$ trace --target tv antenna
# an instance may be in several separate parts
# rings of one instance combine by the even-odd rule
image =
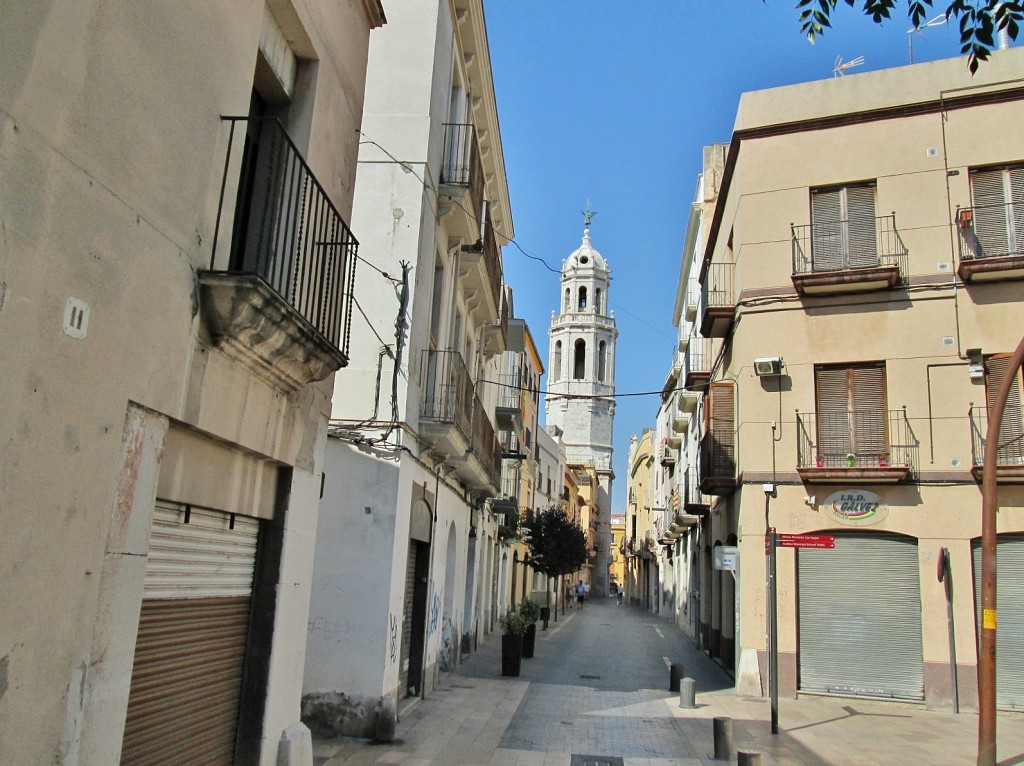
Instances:
[[[914,64],[913,49],[913,36],[916,31],[924,35],[924,29],[931,27],[940,26],[947,23],[948,18],[946,13],[941,13],[932,19],[916,27],[907,30],[909,54],[909,63]]]
[[[834,77],[845,76],[845,70],[864,64],[865,60],[864,56],[859,56],[847,62],[843,62],[841,55],[836,58],[834,66]]]

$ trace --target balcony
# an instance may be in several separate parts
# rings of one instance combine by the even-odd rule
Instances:
[[[500,377],[498,400],[496,407],[496,421],[499,429],[503,431],[522,431],[523,425],[522,412],[524,395],[519,370]]]
[[[685,479],[684,484],[683,512],[688,515],[703,517],[707,516],[710,512],[711,498],[700,490],[699,482],[695,480],[695,476],[692,472],[688,472]]]
[[[510,309],[508,299],[505,291],[501,289],[498,321],[484,324],[482,335],[482,349],[485,357],[491,357],[506,350],[509,346],[508,342],[509,332]]]
[[[705,338],[727,338],[735,318],[734,275],[734,263],[710,263],[701,283],[703,312],[701,317],[700,334]]]
[[[439,213],[441,217],[452,215],[448,225],[451,234],[468,242],[475,242],[479,235],[484,205],[484,177],[475,129],[472,124],[450,124],[444,125],[444,151],[440,179]]]
[[[659,451],[659,464],[663,467],[670,467],[675,466],[677,460],[676,451],[665,440],[660,446]]]
[[[502,459],[521,461],[526,459],[527,455],[523,447],[519,434],[513,430],[499,430],[499,441],[501,452]]]
[[[1024,483],[1024,429],[1022,429],[1019,410],[1013,415],[1008,407],[1004,415],[996,458],[996,479],[998,483]],[[988,425],[987,408],[983,406],[971,407],[969,415],[972,447],[972,474],[979,483],[983,478],[983,467]]]
[[[959,235],[959,248],[960,260],[958,275],[964,283],[974,282],[1024,279],[1024,204],[1019,202],[959,209],[956,222]]]
[[[420,410],[420,430],[423,438],[430,442],[432,452],[448,460],[460,480],[472,490],[491,495],[497,494],[500,480],[502,451],[492,425],[473,387],[471,379],[460,354],[455,351],[437,351],[425,350],[420,368],[421,405]]]
[[[793,270],[792,281],[797,292],[802,295],[815,295],[866,292],[892,288],[899,284],[906,267],[907,252],[897,231],[894,214],[873,218],[844,220],[797,226],[791,224]]]
[[[693,338],[686,353],[684,368],[685,372],[683,384],[684,388],[692,390],[697,389],[703,391],[709,382],[713,360],[713,341],[709,338]]]
[[[716,438],[714,433],[706,433],[701,439],[699,447],[699,489],[703,494],[720,496],[732,494],[738,486],[736,474],[735,445]]]
[[[488,213],[485,218],[482,235],[472,246],[462,248],[459,259],[459,274],[460,286],[465,297],[467,307],[477,323],[483,325],[502,323],[502,267],[500,253]],[[507,306],[504,321],[507,329]],[[498,350],[504,350],[504,342]],[[492,347],[491,354],[496,351]]]
[[[906,480],[914,470],[917,442],[912,433],[904,410],[889,411],[870,409],[836,413],[797,413],[797,431],[798,441],[797,470],[803,482],[820,484],[826,483],[863,484],[896,483]]]
[[[227,117],[230,129],[215,230],[210,269],[198,273],[200,311],[206,329],[215,346],[285,392],[294,392],[306,384],[324,379],[347,364],[355,270],[355,257],[358,246],[347,225],[279,121],[271,118]],[[231,230],[230,253],[218,252],[222,220],[233,213],[224,200],[237,179],[237,194],[232,218],[223,222]]]

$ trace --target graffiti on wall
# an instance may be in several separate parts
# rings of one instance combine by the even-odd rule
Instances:
[[[453,639],[454,623],[451,618],[447,617],[443,620],[441,639],[438,654],[438,666],[441,671],[452,671],[455,660],[453,652]]]
[[[439,626],[441,611],[441,601],[440,594],[435,592],[432,600],[429,617],[428,635],[433,635]]]
[[[389,661],[393,664],[398,660],[398,648],[399,625],[397,617],[392,613],[389,617],[388,648]]]

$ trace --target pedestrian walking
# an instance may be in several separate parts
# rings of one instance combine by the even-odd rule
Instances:
[[[582,610],[586,594],[586,587],[582,580],[577,584],[576,590],[577,608]]]

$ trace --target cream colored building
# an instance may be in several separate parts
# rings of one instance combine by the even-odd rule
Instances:
[[[653,497],[651,482],[653,468],[656,457],[655,444],[655,430],[646,428],[639,437],[632,435],[628,457],[627,506],[624,520],[625,524],[624,543],[620,550],[625,558],[625,601],[655,612],[658,601],[658,543],[659,533],[655,524],[661,517],[652,513]]]
[[[371,38],[353,223],[364,234],[365,290],[353,319],[351,377],[337,385],[327,443],[303,685],[303,718],[318,734],[390,737],[406,706],[433,692],[441,672],[449,672],[493,631],[510,595],[512,554],[499,533],[503,516],[495,513],[494,501],[501,496],[502,430],[523,430],[524,417],[535,417],[536,403],[503,386],[525,348],[525,323],[512,319],[511,292],[503,280],[502,247],[514,235],[483,6],[470,0],[398,0],[389,6],[389,24]],[[523,478],[527,488],[534,477],[528,470]]]
[[[0,27],[0,240],[0,347],[4,348],[0,393],[0,580],[0,762],[11,764],[187,763],[312,764],[311,742],[298,714],[312,556],[334,372],[349,362],[348,318],[362,282],[354,279],[358,243],[349,229],[368,38],[385,19],[375,0],[113,4],[87,1],[6,5]]]
[[[999,537],[998,706],[1024,708],[1024,500],[1018,372],[999,447],[983,444],[987,406],[1024,329],[1024,130],[1024,49],[1000,50],[971,78],[964,59],[953,59],[744,94],[720,178],[716,180],[717,201],[704,220],[707,237],[697,276],[700,292],[694,322],[715,347],[707,385],[695,380],[685,387],[702,393],[698,486],[713,498],[703,534],[708,543],[739,546],[735,618],[730,593],[701,582],[702,600],[711,600],[700,625],[727,665],[734,661],[739,691],[765,689],[765,521],[780,534],[833,536],[833,549],[782,547],[778,551],[779,675],[782,691],[898,699],[948,710],[957,691],[960,710],[976,709],[976,597],[981,521],[980,463],[985,449],[998,449]],[[948,633],[946,591],[936,576],[941,555],[947,555],[952,574],[952,645]]]

